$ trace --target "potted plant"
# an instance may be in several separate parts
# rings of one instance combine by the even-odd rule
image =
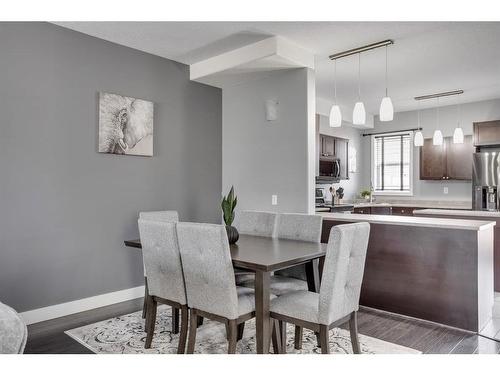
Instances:
[[[221,204],[221,209],[222,207],[224,221],[226,226],[226,230],[228,238],[230,244],[236,243],[239,237],[239,234],[236,228],[232,226],[234,219],[234,211],[237,204],[237,198],[234,194],[234,187],[232,186],[228,195],[223,197]]]
[[[371,191],[366,189],[360,192],[360,195],[363,199],[368,200],[369,200],[371,195]]]

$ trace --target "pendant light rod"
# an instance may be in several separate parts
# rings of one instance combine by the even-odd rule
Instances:
[[[388,59],[387,48],[387,44],[385,47],[385,67],[385,95],[387,98],[388,94]]]
[[[423,100],[438,98],[443,97],[456,95],[460,95],[464,93],[464,91],[462,90],[456,90],[452,91],[449,91],[445,92],[437,93],[426,95],[414,97],[414,99],[418,101]]]
[[[394,41],[390,39],[378,42],[348,50],[338,53],[330,55],[329,58],[331,60],[336,60],[345,57],[357,54],[368,51],[374,49],[383,47],[394,44]]]
[[[359,53],[358,56],[358,100],[360,100],[361,96],[361,88],[360,84],[361,74],[361,53]]]
[[[337,72],[336,67],[337,69],[336,59],[334,62],[334,96],[335,104],[337,104],[337,87],[336,78]]]
[[[362,134],[363,137],[368,136],[377,135],[388,134],[392,134],[396,132],[393,130],[390,131],[386,131],[373,133],[366,133]],[[413,131],[419,131],[423,130],[423,128],[419,126],[419,127],[401,130],[397,130],[397,133],[401,133]]]

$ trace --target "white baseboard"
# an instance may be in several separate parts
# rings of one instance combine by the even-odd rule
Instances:
[[[45,307],[20,313],[21,316],[26,324],[31,324],[73,314],[101,307],[134,299],[144,297],[144,286],[140,286],[132,288],[99,295],[82,299]]]

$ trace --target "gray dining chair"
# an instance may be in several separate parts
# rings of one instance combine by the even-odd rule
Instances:
[[[178,222],[179,220],[178,212],[171,210],[167,210],[163,211],[155,211],[139,212],[139,219],[166,222]],[[173,307],[172,310],[172,332],[176,334],[179,333],[179,310]],[[145,319],[147,318],[147,310],[148,282],[145,267],[144,269],[145,291],[143,306],[142,318]],[[145,329],[148,325],[147,319],[145,323]],[[144,266],[144,259],[143,264]]]
[[[357,328],[357,312],[359,308],[359,301],[369,237],[370,227],[369,223],[355,223],[332,227],[329,238],[319,294],[307,291],[297,291],[282,295],[270,302],[270,309],[271,317],[281,322],[287,322],[319,333],[321,351],[324,355],[329,353],[329,330],[348,321],[353,352],[360,353],[360,349]],[[281,334],[281,346],[282,352],[286,352],[286,332]],[[295,347],[301,347],[300,343],[295,342]],[[296,335],[295,341],[303,339]]]
[[[221,225],[179,222],[176,227],[186,286],[187,302],[190,309],[190,321],[188,345],[187,353],[194,353],[197,328],[197,316],[225,323],[228,342],[228,354],[235,353],[236,349],[238,330],[243,328],[244,322],[255,316],[255,301],[253,289],[236,286],[229,245],[225,227]]]
[[[238,213],[236,218],[237,222],[235,225],[240,234],[264,237],[273,237],[276,225],[276,221],[277,213],[258,211],[245,210]],[[254,273],[250,271],[235,267],[235,271],[236,283],[239,285],[246,282],[252,283],[254,279]]]
[[[140,218],[138,222],[145,269],[148,281],[147,312],[147,335],[144,348],[150,348],[154,333],[158,303],[166,304],[181,311],[181,327],[177,353],[184,353],[187,335],[188,323],[188,310],[183,272],[176,231],[176,223],[170,222],[153,221]]]
[[[275,228],[272,232],[274,237],[284,239],[288,239],[309,242],[320,242],[322,226],[322,217],[318,215],[313,215],[289,213],[277,214],[274,223]],[[298,290],[308,290],[307,278],[304,264],[275,272],[270,279],[270,290],[273,295],[279,295]],[[252,278],[251,280],[244,280],[238,284],[247,287],[254,287]]]
[[[27,327],[20,315],[12,308],[0,302],[0,354],[23,354],[26,345],[28,333]]]

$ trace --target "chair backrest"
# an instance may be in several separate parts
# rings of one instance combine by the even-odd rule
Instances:
[[[370,225],[367,223],[355,223],[335,226],[331,230],[327,250],[321,283],[319,301],[319,323],[327,325],[344,317],[350,313],[358,310],[361,286],[364,272],[365,262],[370,230]]]
[[[147,277],[149,294],[186,305],[186,295],[184,278],[176,231],[176,223],[172,222],[165,222],[140,219],[138,220],[145,271]]]
[[[290,239],[311,242],[320,242],[322,225],[322,216],[318,215],[313,215],[290,213],[286,213],[284,214],[279,214],[277,218],[276,237],[286,239]]]
[[[190,308],[198,309],[230,319],[236,319],[238,315],[238,300],[234,273],[228,240],[225,227],[221,225],[179,222],[177,226],[177,232],[186,285],[187,302]]]
[[[139,214],[139,218],[142,219],[157,221],[168,222],[178,222],[179,220],[178,212],[176,211],[168,210],[170,211],[158,211],[140,212]]]
[[[154,211],[140,212],[139,215],[139,219],[164,222],[178,222],[179,220],[177,211],[169,210],[167,211]],[[144,268],[144,276],[147,277],[145,265]],[[143,265],[144,263],[144,258],[143,260]]]
[[[275,213],[259,211],[241,211],[238,215],[238,223],[237,228],[239,233],[242,234],[252,235],[266,237],[273,237],[275,229],[277,215]]]

